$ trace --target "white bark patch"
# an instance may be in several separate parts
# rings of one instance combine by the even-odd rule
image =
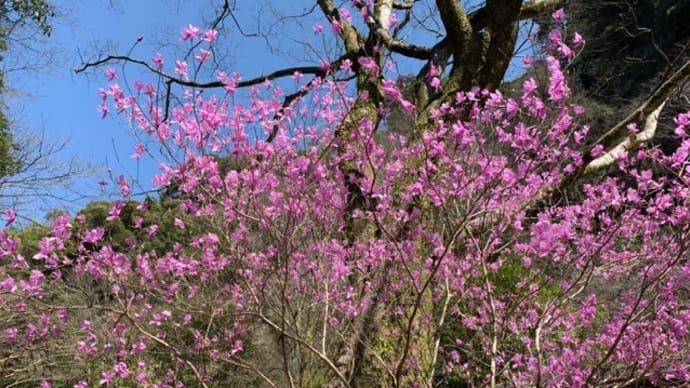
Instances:
[[[375,5],[375,18],[377,23],[384,31],[388,32],[390,28],[390,24],[393,5],[393,0],[378,0]]]
[[[624,152],[629,150],[644,142],[651,140],[655,134],[658,122],[658,117],[666,102],[664,100],[646,119],[642,131],[630,135],[626,137],[614,147],[603,155],[591,161],[585,169],[585,174],[591,173],[610,165],[617,161]]]

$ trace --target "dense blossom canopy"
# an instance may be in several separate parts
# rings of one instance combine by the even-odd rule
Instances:
[[[57,217],[31,257],[22,257],[21,244],[9,231],[0,231],[0,301],[2,341],[21,363],[38,353],[49,363],[62,356],[73,360],[72,369],[55,372],[53,382],[86,385],[216,386],[231,378],[255,386],[428,386],[444,384],[538,386],[621,386],[641,380],[659,384],[690,382],[689,294],[690,173],[686,169],[690,146],[688,113],[675,120],[680,147],[670,155],[642,146],[619,150],[586,144],[588,125],[581,121],[583,108],[572,102],[563,70],[583,41],[578,34],[570,41],[558,30],[550,35],[543,62],[548,76],[543,83],[528,77],[517,91],[475,88],[453,92],[452,97],[430,110],[428,121],[416,121],[422,107],[406,98],[397,75],[373,56],[323,65],[329,73],[312,79],[296,71],[291,80],[300,93],[285,106],[283,89],[269,80],[253,85],[247,100],[235,96],[243,81],[239,74],[216,73],[222,92],[211,94],[191,81],[172,105],[162,89],[146,79],[125,86],[112,68],[105,71],[109,86],[101,92],[103,115],[113,112],[126,117],[141,137],[132,157],[143,158],[154,144],[169,151],[154,182],[178,190],[165,219],[154,214],[151,202],[133,203],[127,176],[116,179],[124,197],[110,206],[102,226],[94,224],[86,215]],[[181,39],[192,45],[195,62],[155,56],[147,65],[160,77],[169,69],[182,84],[208,65],[217,33],[189,25],[182,30]],[[416,129],[407,136],[387,131],[361,107],[376,98],[380,117],[397,108]],[[342,75],[380,79],[380,97],[361,89],[354,95]],[[588,166],[604,157],[614,158],[613,172],[605,177],[586,174]],[[353,16],[342,11],[331,21],[335,33],[342,33]],[[108,232],[121,223],[132,231],[124,241],[115,241]],[[158,244],[166,225],[176,231],[174,240]],[[444,74],[435,74],[428,81],[441,87]],[[563,23],[563,14],[557,10],[552,19]],[[628,125],[630,135],[646,129]],[[44,354],[51,346],[61,353]]]

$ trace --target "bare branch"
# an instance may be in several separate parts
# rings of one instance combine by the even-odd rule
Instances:
[[[92,67],[96,67],[114,61],[120,61],[144,66],[146,69],[172,83],[183,86],[208,89],[225,87],[226,83],[222,81],[200,82],[176,77],[155,68],[145,61],[132,58],[128,56],[110,55],[97,61],[84,64],[79,68],[73,71],[78,74]],[[236,86],[242,88],[252,86],[263,83],[267,80],[271,81],[280,78],[291,76],[298,72],[304,74],[311,74],[319,76],[324,76],[329,71],[319,66],[297,66],[288,68],[281,69],[268,74],[259,76],[251,79],[239,82]]]

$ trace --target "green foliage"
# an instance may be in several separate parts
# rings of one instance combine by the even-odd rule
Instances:
[[[530,299],[536,300],[542,306],[551,300],[555,300],[561,291],[558,287],[546,281],[544,276],[534,269],[524,266],[517,258],[509,257],[503,263],[497,271],[489,273],[489,281],[492,285],[495,297],[505,303],[506,309],[511,310],[517,307],[516,305]],[[444,365],[450,356],[442,350],[436,367],[439,371],[434,382],[435,387],[468,387],[485,384],[479,377],[485,376],[487,371],[481,371],[477,370],[470,376],[456,370],[444,371]],[[441,348],[455,349],[456,340],[462,340],[464,344],[474,344],[477,340],[478,332],[467,327],[461,320],[455,318],[448,321],[441,335]],[[519,353],[525,345],[521,337],[503,331],[499,336],[500,349],[515,349]],[[474,311],[473,307],[467,305],[462,308],[472,315]],[[530,291],[529,283],[540,285],[536,291]],[[488,370],[489,360],[489,355],[485,353],[486,361],[486,366]],[[467,354],[460,354],[461,359],[467,359]],[[480,331],[489,331],[491,327],[484,327]],[[481,345],[475,344],[477,348],[482,349]]]
[[[8,127],[8,122],[5,113],[0,110],[0,178],[16,173],[21,169],[22,165],[21,161],[16,158],[14,154],[17,150],[18,146],[14,140],[12,135]]]
[[[189,234],[182,229],[174,225],[175,218],[184,218],[178,208],[179,199],[169,198],[164,201],[157,201],[150,198],[145,201],[148,210],[144,212],[137,209],[140,203],[135,201],[127,201],[122,208],[119,219],[108,221],[110,210],[114,203],[105,201],[95,201],[90,203],[78,213],[86,218],[83,228],[90,229],[101,227],[105,229],[104,240],[115,249],[123,251],[127,249],[127,240],[134,237],[139,241],[146,241],[145,248],[159,253],[163,253],[172,250],[175,243],[185,243]],[[151,227],[156,227],[156,233],[152,236],[147,236]],[[139,225],[137,227],[137,217],[141,217]]]
[[[18,23],[25,25],[29,23],[33,23],[40,33],[47,36],[50,36],[52,29],[51,19],[56,15],[52,6],[46,0],[0,0],[0,21],[2,24],[0,27],[0,50],[7,50],[7,35],[11,32],[13,27]]]
[[[101,201],[96,201],[89,204],[78,213],[86,216],[86,221],[84,227],[90,229],[102,226],[105,230],[104,239],[112,243],[114,249],[125,249],[126,240],[134,236],[133,226],[133,213],[136,209],[137,203],[131,200],[125,204],[121,212],[121,216],[118,220],[112,221],[107,221],[109,214],[109,210],[113,204],[109,202]]]
[[[39,251],[39,244],[42,238],[47,236],[49,232],[49,227],[41,224],[35,224],[25,227],[20,230],[13,230],[11,233],[20,238],[20,246],[19,250],[20,254],[26,258],[30,258]]]
[[[16,34],[18,29],[37,29],[40,34],[49,36],[52,30],[51,20],[54,15],[53,7],[45,0],[0,0],[0,62],[4,57],[4,53],[9,49],[9,42],[13,39],[12,34]],[[17,159],[15,154],[18,146],[13,137],[5,111],[5,107],[0,100],[0,178],[17,173],[22,167],[21,161]],[[4,89],[4,75],[0,70],[0,94]]]

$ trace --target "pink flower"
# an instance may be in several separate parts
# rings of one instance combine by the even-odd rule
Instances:
[[[323,25],[320,23],[318,22],[314,24],[313,29],[313,30],[315,34],[319,34],[323,32]]]
[[[347,72],[351,70],[352,66],[352,62],[348,59],[345,59],[340,65],[340,70],[345,71]]]
[[[517,111],[519,111],[520,108],[517,102],[513,99],[509,97],[506,103],[506,112],[510,115],[515,115]]]
[[[370,57],[359,57],[358,60],[359,65],[363,68],[368,70],[371,71],[372,75],[378,75],[379,69],[379,68],[374,59]]]
[[[603,145],[599,144],[597,144],[591,151],[591,156],[595,158],[599,157],[599,156],[603,155],[603,154],[605,150]]]
[[[525,95],[530,96],[534,93],[538,86],[536,81],[532,78],[529,79],[523,82],[523,90],[525,94]]]
[[[176,217],[175,217],[174,221],[174,225],[178,228],[183,229],[185,228],[185,223],[180,219]]]
[[[195,56],[195,58],[198,62],[202,63],[207,61],[211,56],[211,52],[208,50],[204,49],[200,49],[200,50],[199,54]]]
[[[225,82],[225,86],[224,88],[227,93],[231,94],[235,93],[237,86],[241,79],[241,76],[237,73],[233,73],[233,76],[225,79],[224,82]]]
[[[111,81],[115,79],[116,77],[116,72],[112,67],[108,67],[105,71],[105,75],[108,81]]]
[[[240,340],[235,340],[235,341],[232,348],[230,352],[231,355],[234,355],[239,352],[243,350],[243,342]]]
[[[141,159],[141,158],[143,154],[146,150],[146,146],[145,145],[141,143],[137,143],[135,146],[135,151],[133,155],[132,153],[132,158],[137,160]]]
[[[56,316],[63,322],[67,322],[69,315],[68,311],[65,309],[61,309],[63,308],[56,310]]]
[[[114,370],[121,378],[126,379],[130,374],[131,373],[127,366],[124,362],[119,362],[115,364]]]
[[[563,43],[562,43],[558,45],[558,50],[563,56],[564,57],[569,60],[569,61],[573,59],[574,54],[571,49],[570,47]]]
[[[585,41],[582,35],[576,32],[574,35],[572,42],[575,47],[579,47],[583,45],[585,42]]]
[[[200,29],[190,24],[183,28],[180,39],[183,41],[190,40],[192,40],[198,38],[200,33]]]
[[[45,279],[45,277],[42,272],[41,272],[37,270],[32,270],[30,275],[29,278],[29,284],[33,287],[37,287],[41,284],[42,284]]]
[[[686,112],[688,113],[682,113],[678,115],[674,118],[674,122],[677,128],[676,129],[675,134],[684,137],[686,136],[685,132],[685,128],[690,127],[690,112]]]
[[[395,13],[391,13],[390,20],[390,27],[393,28],[397,26],[399,22],[396,14]]]
[[[138,374],[137,375],[135,379],[136,382],[143,385],[148,377],[147,373],[146,372],[142,372]]]
[[[18,332],[17,328],[13,327],[4,330],[4,342],[7,344],[11,344],[15,339],[18,333]]]
[[[177,62],[176,60],[175,72],[182,76],[182,77],[187,78],[188,76],[188,65],[186,61],[184,61],[178,60]]]
[[[431,80],[430,84],[434,89],[434,91],[438,91],[441,85],[441,82],[439,78],[437,77],[433,77]]]
[[[437,67],[432,64],[429,66],[429,70],[427,76],[428,81],[439,74],[439,71]]]
[[[127,182],[126,177],[125,179],[124,175],[120,175],[118,180],[118,184],[121,190],[122,194],[126,197],[130,195],[131,193],[131,189]]]
[[[411,113],[413,112],[415,108],[414,104],[407,100],[403,100],[401,101],[400,102],[401,106],[407,113]]]
[[[551,101],[558,102],[570,96],[570,90],[565,80],[565,78],[560,68],[560,64],[556,58],[550,56],[546,58],[547,66],[550,72],[549,77],[549,97]]]
[[[327,74],[330,73],[330,68],[331,64],[328,60],[324,59],[323,58],[320,62],[320,66],[322,70],[326,72]]]
[[[14,209],[11,208],[7,210],[7,211],[4,218],[5,218],[6,222],[5,227],[7,227],[14,223],[16,219],[16,214],[14,210]]]
[[[565,14],[563,9],[561,8],[552,13],[552,17],[553,19],[556,23],[560,23],[564,21],[565,19]]]
[[[382,82],[382,89],[388,98],[396,101],[401,99],[402,95],[399,89],[396,84],[393,80],[384,79]]]
[[[204,40],[210,43],[214,42],[216,40],[218,32],[217,31],[213,29],[208,29],[204,34]]]
[[[147,236],[151,237],[155,236],[159,227],[157,224],[151,224],[147,230]]]
[[[101,118],[103,119],[104,118],[108,115],[109,111],[109,109],[106,104],[102,104],[99,106],[99,110],[101,114]]]
[[[347,21],[351,21],[351,14],[349,11],[349,10],[343,8],[341,9],[340,10],[340,15],[342,19]]]
[[[115,376],[115,373],[112,371],[104,371],[106,372],[102,372],[102,378],[99,383],[101,385],[105,385],[107,386]]]
[[[121,212],[124,206],[124,202],[118,201],[109,209],[109,214],[107,218],[105,219],[108,221],[115,221],[119,219],[120,215]]]
[[[164,61],[161,54],[159,53],[158,53],[152,58],[152,62],[157,66],[155,67],[159,70],[162,69],[163,65],[164,65]]]

